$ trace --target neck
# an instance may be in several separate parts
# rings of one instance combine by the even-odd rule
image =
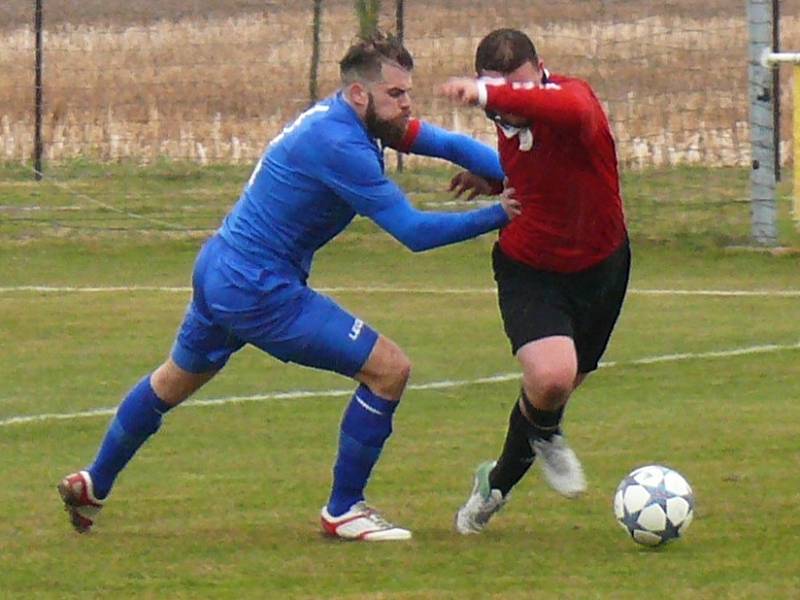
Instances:
[[[347,87],[342,88],[342,96],[344,100],[354,111],[362,121],[365,121],[366,110],[366,106],[360,104],[355,101],[351,96],[350,89]]]

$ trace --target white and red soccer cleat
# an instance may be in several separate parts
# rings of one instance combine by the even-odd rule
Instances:
[[[89,531],[94,523],[94,519],[104,504],[94,496],[93,486],[89,472],[81,471],[66,476],[58,485],[58,491],[65,505],[65,511],[69,514],[71,522],[76,531],[80,533],[85,533]]]
[[[331,516],[327,510],[327,506],[321,510],[321,524],[324,531],[328,535],[348,540],[375,541],[391,541],[406,540],[412,537],[411,531],[395,526],[382,517],[376,510],[368,506],[363,501],[355,504],[345,513],[338,517]]]

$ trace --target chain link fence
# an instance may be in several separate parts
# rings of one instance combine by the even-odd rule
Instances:
[[[338,88],[338,62],[360,27],[353,0],[167,0],[159,3],[113,0],[5,0],[0,6],[0,174],[12,194],[1,203],[0,237],[23,240],[46,236],[204,235],[217,226],[267,142],[314,100]],[[751,148],[749,117],[747,0],[506,0],[382,0],[380,27],[401,32],[416,61],[413,92],[417,116],[495,144],[494,128],[480,111],[458,108],[436,96],[435,88],[449,76],[473,73],[474,48],[486,33],[497,27],[516,27],[528,32],[550,71],[588,79],[605,105],[616,137],[629,228],[634,238],[690,244],[745,245],[752,244]],[[413,201],[425,206],[442,203],[446,174],[418,169],[439,160],[407,157],[408,173],[394,175]],[[36,172],[35,6],[42,6],[41,137],[44,186],[26,188]],[[778,133],[781,165],[792,162],[791,69],[779,71],[781,111]],[[800,0],[763,0],[780,8],[778,44],[786,51],[800,50]],[[795,243],[788,215],[790,171],[785,168],[777,205],[781,242]]]
[[[43,99],[42,132],[45,163],[82,159],[147,163],[162,158],[211,163],[251,163],[275,134],[316,95],[324,96],[337,88],[338,62],[359,27],[352,0],[258,2],[254,0],[135,3],[63,0],[43,0]],[[750,157],[747,118],[747,4],[730,0],[585,0],[581,2],[530,0],[435,0],[425,3],[412,0],[403,3],[403,36],[416,61],[414,94],[418,116],[493,142],[494,131],[479,112],[456,108],[435,96],[434,87],[449,76],[471,73],[474,49],[483,35],[497,26],[515,26],[529,33],[550,70],[588,79],[606,105],[614,129],[623,169],[679,165],[744,166]],[[28,0],[9,0],[0,9],[0,161],[30,162],[34,148],[34,4]],[[780,37],[785,48],[800,40],[800,0],[781,0]],[[783,77],[781,145],[783,161],[791,160],[789,71]],[[396,2],[384,0],[380,23],[384,29],[397,29]],[[314,66],[314,4],[319,4],[319,64]]]

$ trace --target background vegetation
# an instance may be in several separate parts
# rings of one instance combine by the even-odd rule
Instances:
[[[140,3],[45,0],[45,140],[49,161],[91,156],[107,160],[130,158],[140,162],[168,157],[204,162],[251,162],[284,124],[307,105],[313,35],[311,2],[168,2],[146,7]],[[513,25],[529,32],[551,70],[585,78],[598,90],[612,120],[623,165],[633,168],[686,164],[745,166],[749,160],[747,67],[748,45],[745,4],[721,0],[698,3],[691,0],[599,0],[546,2],[471,0],[460,2],[440,0],[432,3],[405,2],[405,41],[416,57],[415,90],[417,113],[434,122],[490,140],[494,133],[480,112],[454,108],[434,95],[434,87],[450,76],[472,72],[474,46],[492,27]],[[33,149],[33,62],[32,3],[21,0],[8,0],[1,9],[0,72],[0,160],[28,160]],[[319,75],[320,96],[337,88],[337,63],[359,27],[352,0],[323,2]],[[787,51],[800,36],[800,0],[783,0],[780,33]],[[783,71],[783,160],[791,160],[789,69]],[[379,21],[384,28],[395,28],[394,2],[383,2]]]

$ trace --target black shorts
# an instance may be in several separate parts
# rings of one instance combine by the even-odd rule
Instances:
[[[551,336],[567,336],[573,339],[577,350],[579,373],[587,373],[596,369],[605,350],[620,312],[627,289],[631,259],[630,246],[627,239],[614,253],[600,263],[586,270],[573,273],[564,273],[539,270],[509,258],[496,243],[492,253],[493,270],[498,289],[498,301],[506,334],[510,340],[513,355],[526,343]]]

